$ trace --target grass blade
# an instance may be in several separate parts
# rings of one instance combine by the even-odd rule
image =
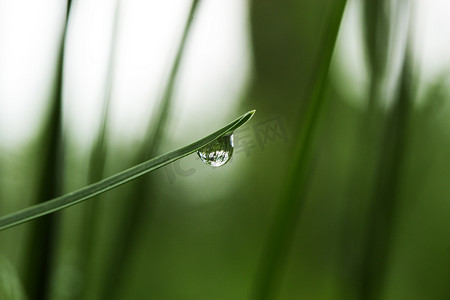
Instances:
[[[365,237],[361,270],[358,285],[358,291],[359,299],[380,299],[383,292],[388,266],[388,262],[393,242],[393,234],[396,227],[396,219],[398,213],[400,186],[405,164],[405,155],[408,151],[409,126],[414,94],[411,65],[411,42],[407,41],[401,73],[398,86],[398,92],[393,109],[386,122],[380,154],[379,164],[370,206]],[[408,12],[412,8],[407,6],[404,11]],[[411,5],[408,1],[406,5]]]
[[[101,180],[104,176],[107,152],[108,136],[109,111],[111,99],[112,82],[115,72],[115,67],[114,60],[116,56],[118,45],[118,30],[120,22],[121,4],[121,0],[117,0],[115,4],[110,42],[108,63],[105,75],[105,80],[102,113],[101,111],[100,127],[89,157],[88,183],[91,184]],[[84,205],[82,214],[84,221],[82,224],[80,239],[79,264],[83,279],[79,294],[74,294],[71,299],[87,299],[93,282],[93,276],[92,267],[94,251],[97,245],[98,228],[98,213],[100,209],[100,201],[90,201]]]
[[[62,97],[65,43],[69,17],[71,8],[71,1],[69,0],[66,7],[65,22],[62,29],[62,33],[57,60],[55,73],[53,97],[51,104],[47,122],[43,130],[44,140],[44,153],[43,168],[36,197],[37,203],[42,203],[50,198],[56,197],[62,194],[63,178],[64,144],[63,140],[62,119]],[[53,215],[42,219],[35,223],[30,232],[27,241],[25,261],[26,269],[25,287],[28,295],[36,299],[47,299],[51,286],[55,250],[58,236],[59,222],[59,215]]]
[[[37,205],[32,206],[0,218],[0,230],[6,229],[51,213],[76,204],[112,189],[175,161],[195,152],[220,137],[234,131],[248,121],[254,115],[255,110],[248,112],[215,132],[193,143],[179,149],[164,154],[109,177],[98,182],[62,196],[53,199]]]
[[[141,178],[135,182],[135,186],[129,195],[130,203],[123,208],[122,217],[119,222],[113,238],[113,246],[110,255],[106,264],[107,268],[104,278],[102,286],[100,299],[113,299],[118,298],[118,291],[123,283],[122,276],[124,269],[128,263],[128,259],[136,244],[136,242],[139,238],[141,225],[145,219],[148,223],[149,216],[153,210],[143,209],[147,205],[154,205],[154,201],[148,202],[142,199],[152,199],[153,188],[154,182],[151,177]],[[199,5],[200,0],[193,0],[184,26],[182,35],[178,45],[175,57],[170,70],[168,78],[159,101],[157,109],[148,123],[147,128],[146,139],[137,156],[138,161],[142,161],[150,157],[154,156],[157,152],[162,140],[168,123],[173,101],[173,94],[178,72],[186,46],[187,39],[192,27],[193,21]]]
[[[364,31],[364,43],[367,60],[369,84],[366,94],[368,105],[366,111],[358,116],[355,134],[356,142],[353,147],[353,156],[355,162],[352,166],[348,179],[345,208],[343,209],[342,226],[339,239],[340,243],[339,276],[343,286],[339,299],[348,299],[350,294],[355,291],[359,281],[360,273],[359,267],[362,259],[362,246],[364,242],[364,229],[362,225],[365,221],[367,208],[371,198],[381,143],[382,129],[384,125],[385,117],[381,105],[383,86],[386,79],[386,67],[391,54],[388,50],[392,47],[390,37],[393,25],[390,16],[393,12],[389,6],[391,2],[385,0],[381,1],[367,1],[361,2],[364,18],[362,19]]]
[[[257,300],[262,299],[273,299],[276,287],[276,282],[280,275],[282,266],[284,262],[283,258],[287,252],[298,217],[299,212],[306,196],[307,181],[309,176],[310,164],[310,157],[313,149],[314,139],[314,134],[318,125],[319,118],[324,99],[324,93],[327,78],[335,43],[346,3],[345,0],[335,2],[322,43],[322,51],[318,56],[318,66],[314,75],[312,84],[307,92],[309,93],[306,111],[304,120],[298,141],[295,155],[296,159],[282,201],[280,209],[275,218],[274,224],[268,238],[267,244],[264,250],[258,276],[256,279],[253,299]]]

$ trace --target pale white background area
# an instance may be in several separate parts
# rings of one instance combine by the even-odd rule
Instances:
[[[450,8],[450,1],[444,0],[412,0],[414,6],[411,15],[411,28],[400,28],[400,38],[404,38],[408,30],[411,29],[414,48],[414,57],[415,71],[419,72],[420,81],[419,94],[423,93],[424,87],[433,82],[444,73],[450,73],[450,19],[448,15]],[[349,0],[346,9],[340,30],[334,59],[334,63],[338,70],[337,74],[344,79],[347,84],[340,86],[340,92],[357,107],[365,107],[368,84],[367,72],[363,46],[361,42],[362,35],[361,14],[361,0]],[[387,77],[394,77],[399,71],[401,60],[394,58],[392,62],[387,64]],[[404,44],[404,40],[400,41],[393,35],[394,39],[391,44]],[[401,58],[401,49],[393,49]],[[393,5],[401,3],[392,2]],[[392,85],[387,88],[392,89]]]
[[[198,131],[206,135],[204,120],[207,117],[209,126],[220,126],[235,117],[235,108],[249,80],[251,72],[251,57],[248,22],[248,3],[241,0],[210,0],[201,2],[187,44],[174,94],[173,121],[169,127],[169,138],[185,141],[186,132]],[[50,99],[56,59],[65,11],[65,0],[0,0],[0,144],[3,149],[12,149],[28,143],[37,133]],[[111,94],[110,131],[113,143],[131,143],[141,140],[155,103],[160,98],[192,1],[184,0],[150,1],[128,0],[121,2],[118,35]],[[69,140],[84,149],[88,148],[97,131],[104,98],[114,12],[116,0],[74,0],[68,33],[64,75],[64,103],[65,131]],[[445,0],[418,0],[414,15],[415,40],[417,45],[416,59],[422,73],[423,82],[428,83],[450,68],[450,17],[450,2]],[[357,0],[351,0],[348,5],[338,43],[334,61],[351,84],[344,92],[354,99],[363,94],[367,84],[361,38],[361,29]]]
[[[191,1],[183,0],[155,1],[128,0],[121,1],[117,36],[116,53],[113,60],[113,72],[110,114],[110,133],[114,143],[129,143],[141,139],[156,102],[160,99],[190,9]],[[213,124],[227,122],[248,80],[250,69],[250,60],[248,40],[247,5],[245,1],[237,0],[224,1],[210,0],[201,2],[193,23],[175,87],[173,116],[176,121],[169,129],[175,138],[182,131],[198,129],[203,114],[208,113]],[[36,135],[48,103],[65,10],[65,1],[1,0],[0,5],[0,138],[2,146],[8,148],[22,145]],[[65,131],[68,138],[81,147],[89,146],[98,129],[105,92],[105,85],[116,1],[110,0],[74,0],[67,34],[64,76],[64,105]]]

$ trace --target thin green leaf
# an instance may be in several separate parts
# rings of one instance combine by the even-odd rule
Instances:
[[[252,110],[243,115],[232,122],[213,133],[187,146],[159,156],[142,163],[112,176],[68,194],[61,196],[40,204],[32,206],[0,218],[0,231],[51,213],[76,204],[93,197],[155,170],[195,152],[222,136],[234,131],[248,121],[254,114],[256,110]]]
[[[40,176],[35,200],[37,205],[43,203],[47,200],[58,196],[62,194],[64,178],[64,154],[63,111],[63,96],[64,68],[65,70],[64,58],[66,54],[66,41],[68,34],[68,27],[72,8],[70,0],[67,0],[66,17],[63,26],[58,55],[56,57],[56,66],[54,75],[53,92],[52,98],[50,102],[47,120],[42,132],[43,138],[40,140],[43,141],[42,170]],[[33,295],[34,299],[47,299],[52,288],[52,273],[60,220],[57,214],[44,218],[35,223],[28,235],[25,247],[24,266],[25,266],[24,287],[28,295]]]
[[[324,95],[332,57],[346,3],[346,0],[333,2],[333,9],[329,19],[329,24],[323,37],[321,51],[318,57],[317,69],[312,77],[313,81],[308,91],[308,100],[304,118],[301,124],[301,131],[298,138],[293,168],[282,199],[280,209],[276,215],[273,227],[269,233],[267,244],[264,250],[255,283],[255,288],[253,299],[258,300],[275,299],[276,290],[279,276],[285,263],[285,258],[305,200],[311,168],[311,157],[314,150],[314,141],[325,99]]]
[[[367,217],[367,228],[365,229],[361,268],[358,275],[357,288],[359,299],[379,299],[385,288],[389,257],[392,251],[393,238],[397,223],[397,216],[399,212],[400,191],[401,181],[405,166],[405,158],[408,151],[408,143],[412,105],[414,98],[413,71],[411,63],[412,52],[411,39],[409,35],[408,37],[403,60],[403,65],[398,84],[398,90],[392,111],[386,120],[386,125],[383,134],[378,166],[369,207],[369,213]],[[411,10],[411,2],[406,3],[403,11]],[[407,25],[411,19],[406,19]]]
[[[130,201],[124,206],[121,212],[122,217],[118,224],[117,228],[114,232],[112,243],[112,249],[106,257],[106,270],[102,279],[102,284],[101,293],[98,299],[113,300],[118,298],[119,291],[124,282],[121,275],[129,262],[129,259],[140,237],[141,231],[140,232],[142,222],[148,222],[150,216],[152,215],[150,205],[154,205],[155,202],[142,201],[142,199],[151,199],[155,191],[154,187],[155,183],[152,177],[147,177],[134,181],[135,187],[131,189],[131,193],[128,197]],[[178,78],[179,70],[185,52],[188,39],[192,31],[193,22],[199,7],[200,0],[193,0],[188,14],[186,19],[184,28],[170,70],[163,92],[154,113],[147,124],[146,138],[136,158],[136,162],[143,161],[151,157],[155,156],[164,138],[164,134],[169,123],[171,112],[174,105],[173,91]],[[98,204],[95,200],[91,204]],[[88,232],[93,232],[90,228]],[[96,218],[93,213],[92,217]]]
[[[105,74],[105,80],[103,100],[103,106],[101,114],[100,125],[94,145],[91,150],[89,159],[88,180],[89,184],[94,183],[104,178],[107,153],[108,137],[109,112],[111,99],[112,82],[115,74],[116,69],[115,58],[117,57],[118,41],[118,35],[121,13],[121,0],[116,0],[109,48],[110,49],[107,68]],[[94,283],[94,272],[92,272],[93,256],[97,246],[96,239],[99,233],[97,229],[99,220],[98,215],[100,208],[100,201],[91,201],[84,205],[82,215],[83,220],[79,245],[79,269],[84,279],[80,289],[80,293],[74,293],[66,300],[79,299],[88,299],[91,287]],[[137,163],[149,158],[147,157],[135,163]]]

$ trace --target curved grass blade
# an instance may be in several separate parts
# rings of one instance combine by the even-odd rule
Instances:
[[[205,146],[222,136],[237,129],[247,122],[254,114],[256,110],[252,110],[243,115],[215,132],[191,144],[179,149],[164,154],[154,158],[88,186],[37,205],[32,206],[0,218],[0,231],[37,218],[76,204],[112,189],[116,187],[173,162],[195,152]]]

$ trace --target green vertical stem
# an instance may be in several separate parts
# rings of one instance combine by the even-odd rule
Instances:
[[[356,284],[360,275],[359,271],[362,255],[362,248],[364,230],[361,225],[366,216],[362,211],[366,211],[370,199],[373,182],[373,175],[375,171],[382,130],[380,128],[384,121],[380,108],[380,93],[383,83],[390,45],[389,33],[391,28],[389,2],[385,0],[381,1],[362,1],[364,37],[363,37],[368,65],[369,81],[369,87],[367,97],[368,106],[366,112],[360,114],[356,128],[356,142],[353,151],[353,162],[348,181],[348,190],[345,198],[348,199],[343,208],[342,227],[340,234],[339,277],[341,284],[341,299],[349,299],[354,292]]]
[[[108,269],[103,286],[102,299],[113,299],[117,296],[117,292],[126,266],[130,255],[135,247],[140,231],[141,225],[144,220],[148,220],[152,211],[148,206],[155,203],[148,203],[147,199],[150,199],[153,191],[153,185],[151,179],[144,177],[136,181],[137,186],[133,189],[129,204],[125,208],[118,230],[115,234],[115,242],[109,263],[107,265]],[[161,142],[166,126],[173,100],[173,92],[188,35],[192,26],[193,19],[198,7],[200,0],[193,0],[178,49],[161,99],[159,102],[159,106],[154,116],[149,123],[147,131],[148,138],[144,144],[142,150],[138,156],[138,160],[144,160],[155,155]]]
[[[361,3],[363,10],[363,23],[364,33],[363,37],[365,42],[365,50],[371,77],[370,85],[371,83],[369,102],[369,111],[375,104],[376,106],[378,98],[377,94],[385,72],[387,59],[389,52],[390,12],[389,8],[390,4],[388,0],[383,0],[379,1],[365,1]]]
[[[363,253],[360,280],[358,286],[358,299],[379,299],[382,295],[388,267],[390,252],[393,242],[393,235],[399,202],[399,191],[401,176],[404,165],[405,154],[407,153],[407,140],[409,133],[409,122],[413,96],[411,79],[412,80],[409,49],[410,45],[408,44],[404,58],[403,66],[398,87],[398,92],[393,109],[387,121],[382,143],[379,164],[368,216]]]
[[[107,151],[108,123],[108,119],[111,95],[112,83],[114,75],[114,60],[116,56],[118,31],[121,2],[117,0],[115,6],[112,31],[110,43],[110,50],[106,74],[103,103],[100,126],[95,143],[91,150],[89,164],[88,178],[89,184],[99,181],[104,178],[104,174]],[[92,275],[93,273],[91,268],[94,249],[96,245],[95,241],[95,237],[98,233],[97,228],[98,223],[99,201],[90,201],[85,204],[83,212],[83,219],[81,233],[80,271],[83,276],[83,282],[81,290],[81,295],[74,295],[74,297],[86,299],[89,293],[89,285],[92,281]]]
[[[295,160],[284,195],[281,199],[280,208],[275,217],[274,223],[269,235],[261,260],[259,271],[255,282],[253,299],[262,300],[275,298],[277,285],[282,273],[288,251],[306,196],[307,183],[311,169],[311,157],[313,149],[315,133],[319,124],[320,116],[325,99],[324,94],[332,56],[346,3],[345,0],[334,1],[320,49],[316,72],[312,77],[312,82],[307,91],[307,105],[296,147]]]
[[[46,140],[46,147],[44,151],[44,158],[42,175],[37,194],[37,202],[40,203],[60,195],[62,192],[63,176],[63,152],[62,129],[62,96],[63,74],[63,66],[65,46],[65,41],[68,19],[71,6],[71,1],[67,2],[66,21],[63,30],[56,68],[54,96],[49,115],[48,120],[43,133]],[[51,279],[53,267],[53,261],[58,230],[59,216],[55,214],[36,221],[31,229],[27,255],[25,259],[26,269],[25,286],[29,299],[48,299],[51,286]]]

